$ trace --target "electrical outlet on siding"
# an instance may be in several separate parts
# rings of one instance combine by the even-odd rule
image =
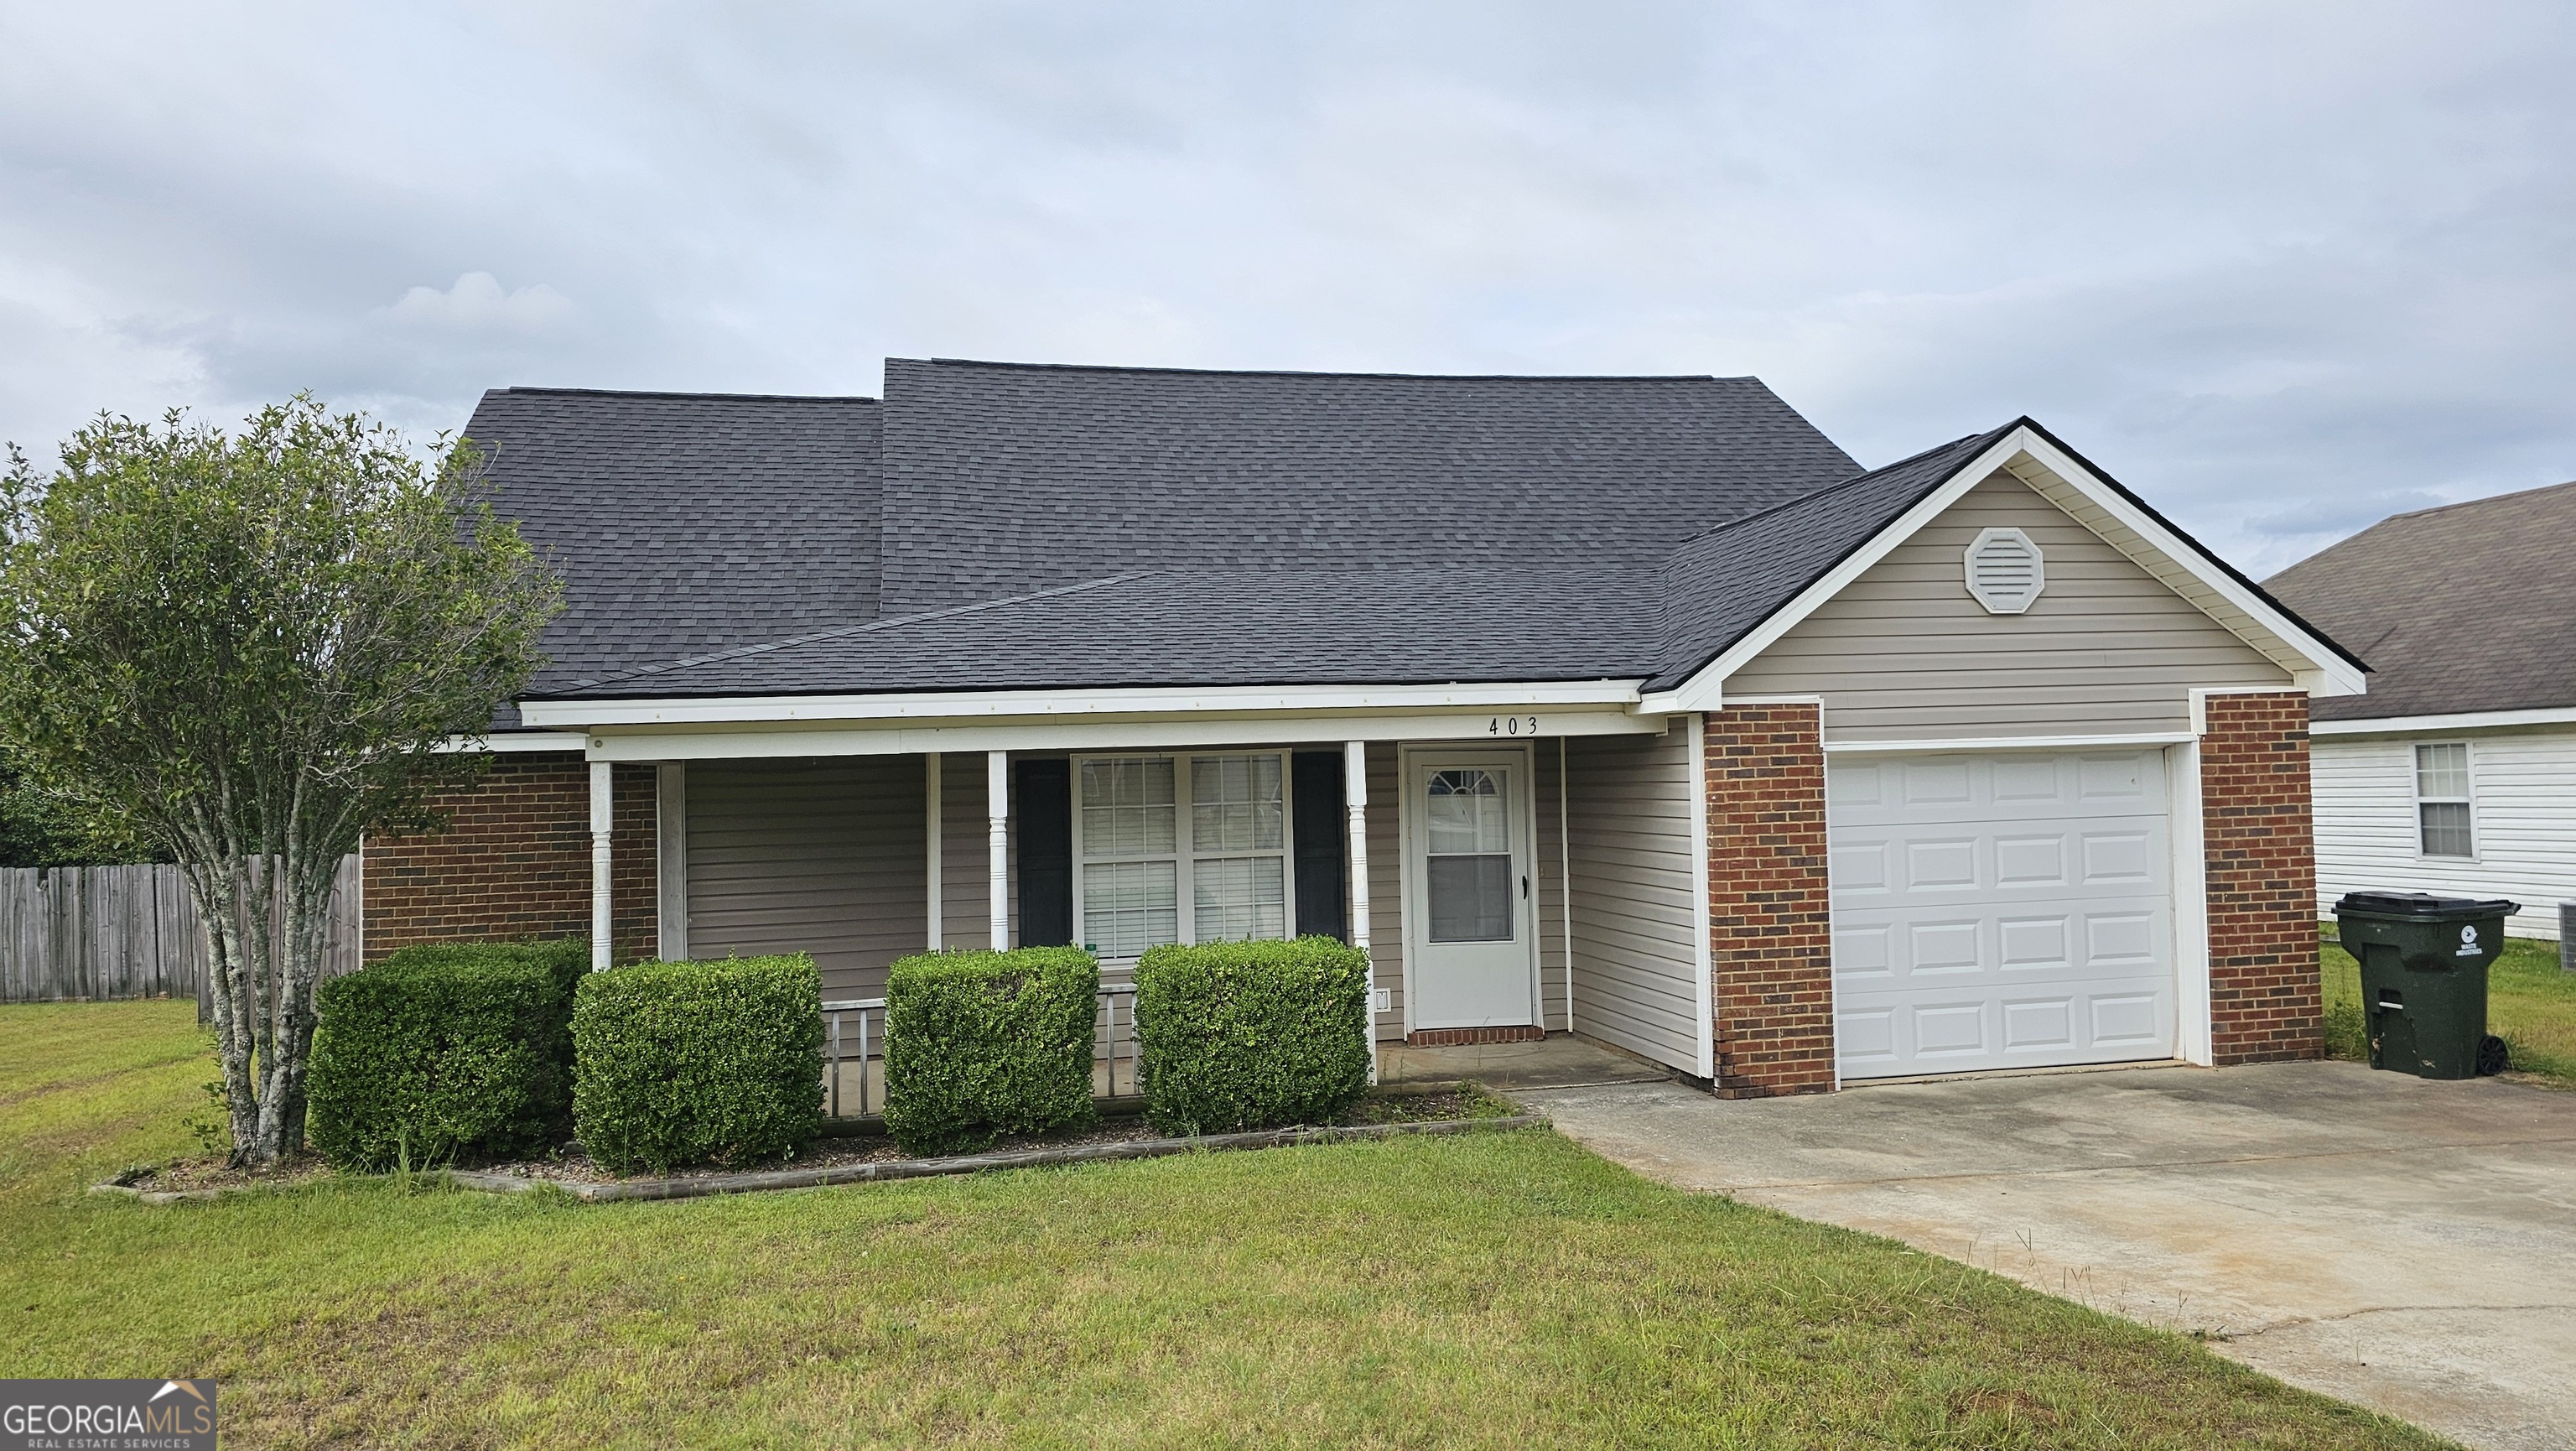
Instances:
[[[1392,1011],[1392,990],[1387,988],[1379,988],[1372,991],[1372,1008],[1374,1012],[1383,1013]]]

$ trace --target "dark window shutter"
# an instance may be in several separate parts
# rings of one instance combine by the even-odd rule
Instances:
[[[1019,942],[1026,946],[1069,945],[1075,940],[1073,929],[1071,842],[1070,762],[1063,759],[1033,759],[1014,762],[1014,812],[1017,818],[1017,847]]]
[[[1293,827],[1297,933],[1347,939],[1345,877],[1347,819],[1344,792],[1344,765],[1341,753],[1312,752],[1292,755]]]

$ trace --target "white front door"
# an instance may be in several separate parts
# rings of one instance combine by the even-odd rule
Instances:
[[[1409,757],[1407,874],[1411,928],[1411,1024],[1416,1029],[1519,1026],[1532,1024],[1534,955],[1527,756],[1517,752],[1423,752]]]
[[[2162,753],[2147,750],[2094,753],[2036,751],[1989,755],[1835,756],[1828,768],[1834,997],[1839,1070],[1845,1078],[2170,1058],[2176,1043],[2176,962],[2167,791]]]

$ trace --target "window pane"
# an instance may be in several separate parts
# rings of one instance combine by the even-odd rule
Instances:
[[[1170,757],[1092,760],[1081,763],[1083,854],[1087,861],[1174,855],[1176,843],[1175,765]]]
[[[1200,859],[1193,864],[1194,930],[1197,942],[1254,939],[1277,939],[1285,936],[1284,876],[1280,857]]]
[[[1150,947],[1178,941],[1176,867],[1171,861],[1087,865],[1083,871],[1084,942],[1102,957],[1134,957]]]
[[[2416,747],[2419,798],[2430,800],[2466,800],[2469,796],[2467,746],[2463,743],[2422,744]]]
[[[2472,855],[2470,806],[2465,803],[2444,803],[2429,802],[2420,804],[2422,851],[2426,856],[2468,857]]]
[[[1196,757],[1192,762],[1193,800],[1193,850],[1201,853],[1279,850],[1283,843],[1284,808],[1281,758],[1276,755]]]
[[[1509,941],[1513,936],[1513,908],[1511,859],[1508,855],[1486,856],[1451,855],[1428,859],[1429,940],[1435,942]]]
[[[1506,803],[1500,778],[1493,772],[1460,769],[1434,772],[1429,781],[1427,811],[1429,853],[1509,853],[1510,849]]]

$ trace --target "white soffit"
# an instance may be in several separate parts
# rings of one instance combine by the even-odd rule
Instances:
[[[2576,725],[2576,707],[2555,707],[2520,710],[2314,721],[2310,725],[2311,736],[2403,734]]]

